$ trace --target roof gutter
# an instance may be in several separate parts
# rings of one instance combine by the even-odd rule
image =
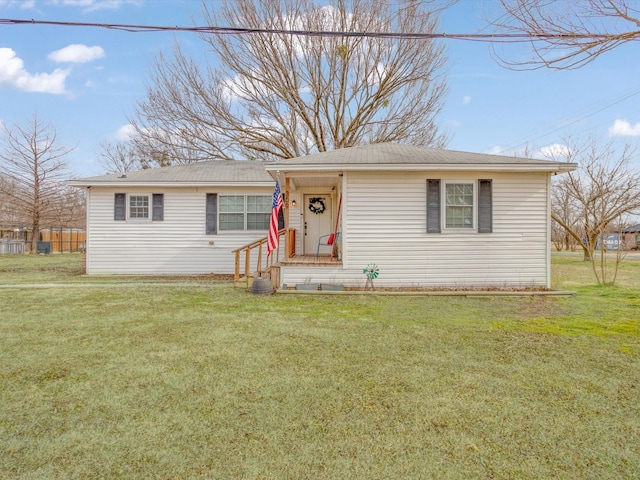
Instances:
[[[484,171],[507,172],[545,172],[557,174],[575,171],[579,166],[575,163],[566,163],[537,164],[427,164],[326,164],[322,165],[316,164],[293,165],[289,164],[271,164],[265,167],[268,172],[323,172],[340,170],[341,171]]]
[[[139,188],[146,187],[170,187],[174,188],[179,187],[264,187],[273,187],[273,183],[264,181],[256,182],[208,182],[204,181],[194,182],[178,182],[174,181],[158,182],[130,181],[115,181],[93,182],[88,182],[84,180],[71,180],[66,182],[68,186],[77,187],[135,187]]]

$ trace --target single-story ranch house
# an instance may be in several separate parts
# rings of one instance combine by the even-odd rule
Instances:
[[[429,288],[507,288],[550,287],[550,192],[551,176],[574,170],[577,164],[416,147],[387,143],[353,147],[270,163],[255,161],[212,161],[72,180],[70,185],[87,189],[87,233],[86,270],[88,274],[180,275],[266,271],[266,240],[276,178],[284,195],[283,220],[279,249],[270,256],[274,285],[337,284],[349,287],[363,287],[368,279],[363,270],[372,263],[379,271],[375,286]]]

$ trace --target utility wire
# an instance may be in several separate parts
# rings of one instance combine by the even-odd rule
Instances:
[[[554,123],[559,126],[555,128],[551,125],[550,130],[545,133],[542,133],[524,142],[523,142],[503,148],[504,151],[514,151],[533,142],[555,133],[560,129],[564,129],[570,126],[578,123],[582,121],[630,98],[636,95],[640,94],[640,89],[636,89],[629,93],[627,93],[620,97],[590,112],[586,112],[577,118],[570,121],[561,120]]]
[[[337,31],[299,30],[258,28],[207,26],[186,27],[182,26],[163,26],[78,22],[19,19],[0,19],[0,25],[39,25],[73,27],[86,27],[101,28],[124,31],[133,33],[176,31],[209,34],[224,34],[233,35],[256,34],[271,34],[316,37],[363,37],[388,39],[417,40],[447,39],[497,43],[508,43],[527,42],[552,39],[600,39],[615,38],[616,35],[605,33],[567,34],[543,33],[527,34],[505,33],[409,33],[387,32],[359,32]],[[640,36],[640,32],[636,33]]]

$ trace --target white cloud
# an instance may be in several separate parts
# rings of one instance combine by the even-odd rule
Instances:
[[[87,11],[102,10],[109,9],[113,10],[118,9],[125,5],[132,5],[139,6],[142,4],[142,0],[49,0],[49,4],[73,7],[79,7]]]
[[[465,105],[469,104],[471,102],[472,98],[471,96],[464,96],[462,100],[462,104]]]
[[[63,5],[74,6],[87,7],[92,5],[97,2],[93,0],[63,0]]]
[[[115,135],[116,139],[120,141],[128,141],[135,137],[135,130],[134,126],[130,124],[126,124],[118,129]]]
[[[503,150],[501,146],[500,145],[496,145],[484,153],[495,155],[499,155],[503,154]]]
[[[571,154],[571,150],[568,146],[560,144],[554,144],[546,146],[539,148],[539,155],[535,156],[541,156],[547,159],[555,159],[564,157],[565,158]]]
[[[608,130],[608,134],[610,137],[625,136],[640,136],[640,122],[633,125],[627,120],[616,119],[613,124]]]
[[[66,79],[70,73],[70,69],[57,69],[50,73],[46,73],[32,74],[25,70],[23,60],[17,56],[15,52],[9,48],[0,48],[0,86],[6,86],[24,91],[57,94],[62,94],[66,93],[65,86]]]
[[[35,7],[35,0],[0,0],[0,7],[11,8],[16,7],[23,10],[31,9]]]
[[[63,62],[70,63],[84,63],[105,57],[105,53],[102,47],[96,46],[89,47],[81,44],[73,44],[53,52],[48,55],[49,59],[59,63]]]

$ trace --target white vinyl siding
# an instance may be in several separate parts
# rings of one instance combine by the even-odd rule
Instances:
[[[323,267],[283,265],[281,282],[292,285],[312,281],[364,286],[366,279],[362,269],[370,263],[378,264],[380,275],[374,282],[376,286],[455,287],[510,287],[549,286],[549,232],[548,173],[453,172],[345,172],[342,184],[342,206],[340,218],[342,264]],[[219,273],[233,273],[235,264],[233,250],[265,236],[267,232],[246,230],[207,232],[207,205],[223,196],[272,196],[273,187],[229,187],[212,189],[193,187],[166,187],[163,192],[164,222],[115,221],[114,201],[119,193],[154,196],[158,188],[132,188],[130,193],[123,186],[110,188],[94,186],[88,190],[87,253],[87,273],[92,274],[136,274],[165,275]],[[427,179],[441,179],[441,191],[446,183],[474,182],[476,197],[480,196],[482,182],[490,182],[491,194],[488,213],[491,223],[487,234],[445,228],[441,233],[427,233]],[[290,226],[297,229],[297,243],[299,248],[302,236],[301,193],[296,193],[299,205],[290,212]],[[480,232],[480,218],[477,212],[476,224]]]
[[[370,263],[378,264],[380,272],[375,285],[438,287],[511,287],[548,286],[549,259],[548,254],[548,173],[452,172],[442,171],[436,174],[411,172],[405,173],[345,173],[346,183],[342,237],[343,265],[339,268],[283,267],[282,283],[302,283],[310,277],[315,282],[334,282],[363,287],[366,279],[361,270]],[[427,233],[427,220],[425,194],[426,179],[440,178],[442,188],[446,182],[459,183],[490,179],[492,192],[492,225],[490,234],[451,230],[439,234]]]
[[[266,197],[272,194],[273,187],[218,188],[214,190],[192,187],[169,187],[164,190],[164,221],[114,221],[114,194],[121,192],[129,193],[124,188],[93,187],[88,190],[87,241],[87,273],[92,274],[188,275],[214,273],[229,274],[234,272],[235,260],[233,250],[265,236],[266,231],[247,231],[219,232],[215,235],[207,234],[206,225],[207,194],[214,199],[220,195],[240,195],[253,194]],[[131,192],[136,195],[152,195],[158,193],[158,187],[148,189],[137,188]]]

